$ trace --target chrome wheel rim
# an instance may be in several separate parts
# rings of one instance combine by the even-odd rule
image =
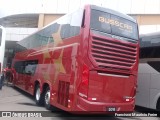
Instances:
[[[40,89],[39,87],[36,91],[36,100],[39,100],[40,98]]]
[[[45,95],[45,101],[46,105],[50,104],[50,90],[48,90]]]

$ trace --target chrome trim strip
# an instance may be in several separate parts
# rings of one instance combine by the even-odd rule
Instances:
[[[120,75],[110,74],[102,73],[98,73],[98,75],[106,76],[110,76],[117,77],[129,78],[129,76]]]

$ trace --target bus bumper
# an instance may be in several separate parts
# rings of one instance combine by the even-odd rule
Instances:
[[[102,113],[117,112],[132,112],[134,111],[134,107],[135,107],[134,101],[123,103],[111,103],[95,102],[89,101],[83,98],[79,97],[77,100],[77,102],[76,109],[73,111],[82,111],[97,113]]]

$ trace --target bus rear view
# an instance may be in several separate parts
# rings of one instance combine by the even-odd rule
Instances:
[[[85,111],[85,113],[92,112],[105,113],[109,111],[133,111],[134,109],[135,96],[137,80],[138,60],[139,53],[138,30],[136,21],[130,17],[112,10],[92,5],[88,5],[72,13],[64,15],[63,17],[58,19],[42,29],[28,37],[18,42],[17,51],[12,64],[14,75],[13,84],[23,90],[35,96],[35,100],[37,104],[45,104],[46,109],[50,109],[51,105],[66,111],[75,112],[75,111],[80,112]]]
[[[135,97],[137,80],[138,60],[139,49],[138,34],[138,27],[136,21],[130,17],[112,10],[95,6],[88,6],[85,8],[85,12],[83,24],[83,31],[82,35],[83,37],[81,50],[83,50],[83,62],[81,82],[78,87],[78,95],[80,96],[77,101],[77,110],[82,110],[95,112],[102,111],[133,111],[135,104]]]

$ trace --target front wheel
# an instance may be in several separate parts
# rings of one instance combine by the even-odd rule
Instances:
[[[43,92],[42,95],[40,91],[40,87],[41,86],[37,85],[35,91],[35,100],[37,105],[42,105],[44,100],[43,97]]]
[[[44,102],[46,109],[50,110],[51,109],[50,98],[50,88],[48,86],[45,92],[44,98],[45,98]]]

